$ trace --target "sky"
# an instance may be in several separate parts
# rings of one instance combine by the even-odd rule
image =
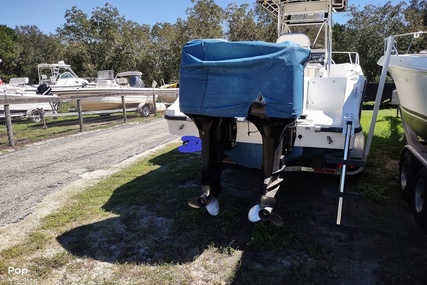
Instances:
[[[45,34],[53,34],[57,28],[62,26],[65,22],[64,16],[66,11],[76,6],[90,17],[94,8],[104,6],[106,2],[117,8],[121,16],[124,16],[126,20],[130,20],[141,24],[153,25],[158,22],[175,23],[178,18],[187,19],[186,10],[194,6],[191,0],[86,0],[3,0],[1,4],[0,25],[5,25],[13,29],[17,26],[28,25],[35,25]],[[349,0],[349,5],[355,5],[361,8],[368,4],[379,5],[385,4],[387,0]],[[215,0],[215,3],[225,8],[230,3],[235,3],[238,5],[255,3],[255,0]],[[335,22],[344,23],[348,20],[344,13],[337,13],[333,18]],[[401,0],[392,0],[392,4],[397,4]]]

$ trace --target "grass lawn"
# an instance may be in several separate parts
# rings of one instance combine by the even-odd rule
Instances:
[[[358,226],[359,231],[353,239],[337,230],[322,225],[326,221],[334,222],[336,211],[336,200],[322,195],[323,185],[338,182],[338,177],[306,173],[286,174],[280,194],[278,208],[285,220],[285,227],[279,228],[267,223],[250,223],[247,219],[247,212],[259,198],[262,174],[258,171],[232,166],[223,172],[224,188],[219,200],[222,209],[217,217],[212,217],[203,210],[190,209],[186,199],[199,195],[198,177],[200,169],[200,156],[196,154],[182,154],[177,151],[177,145],[172,145],[74,196],[63,208],[44,217],[39,225],[32,230],[26,240],[0,252],[0,284],[9,284],[8,267],[30,267],[30,277],[43,284],[306,284],[420,284],[427,282],[424,270],[427,262],[425,234],[412,222],[408,205],[399,199],[397,162],[404,143],[402,126],[394,108],[380,111],[368,164],[360,176],[349,181],[347,189],[361,193],[361,198],[346,205],[345,218]],[[362,124],[367,133],[372,111],[364,110]]]

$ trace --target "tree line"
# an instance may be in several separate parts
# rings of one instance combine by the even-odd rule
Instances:
[[[132,70],[142,71],[144,82],[149,83],[153,81],[175,82],[179,81],[179,66],[182,48],[189,40],[201,38],[224,38],[231,41],[244,40],[257,40],[274,42],[277,37],[276,19],[259,6],[254,4],[237,5],[233,2],[225,8],[220,7],[214,0],[191,0],[194,5],[186,10],[186,19],[178,18],[175,23],[157,23],[152,26],[127,20],[116,8],[107,2],[103,7],[96,7],[89,16],[75,6],[65,12],[65,23],[52,34],[46,35],[36,25],[19,26],[13,29],[4,25],[0,25],[0,57],[3,61],[0,65],[0,78],[7,82],[11,77],[29,77],[32,83],[37,83],[38,78],[36,66],[40,63],[53,63],[63,60],[81,77],[96,77],[97,71],[111,69],[117,72]],[[391,34],[427,30],[427,0],[400,1],[396,6],[389,2],[382,6],[369,5],[362,7],[351,5],[347,11],[348,19],[346,23],[334,24],[333,45],[336,51],[356,51],[360,54],[361,64],[368,81],[372,82],[378,79],[380,68],[376,63],[383,52],[383,39]]]

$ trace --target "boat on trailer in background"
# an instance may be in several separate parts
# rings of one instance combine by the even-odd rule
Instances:
[[[54,93],[57,89],[68,88],[78,88],[85,87],[94,86],[94,83],[89,83],[89,81],[83,78],[78,77],[74,71],[72,70],[71,65],[67,64],[63,61],[58,61],[58,63],[49,64],[47,63],[41,63],[37,65],[39,84],[38,82],[38,86],[45,84],[50,86]]]
[[[29,85],[29,78],[25,77],[21,78],[11,78],[8,84],[4,84],[0,85],[0,99],[11,99],[15,100],[36,99],[40,99],[41,103],[31,103],[9,104],[9,110],[12,117],[20,117],[27,118],[35,122],[41,122],[43,114],[53,114],[58,112],[58,103],[48,102],[41,102],[47,97],[45,96],[58,97],[52,93],[50,87],[42,86],[36,89]],[[0,104],[0,118],[4,118],[6,115],[5,106]]]
[[[69,104],[75,107],[79,104],[83,111],[100,111],[117,110],[122,109],[124,104],[128,108],[135,109],[142,116],[148,117],[155,110],[161,112],[165,112],[166,106],[163,102],[155,102],[164,97],[174,96],[178,89],[172,88],[165,90],[158,88],[146,88],[141,78],[142,74],[140,71],[131,71],[121,72],[114,75],[114,70],[100,70],[97,75],[96,82],[90,82],[83,78],[78,77],[71,67],[63,61],[52,64],[38,64],[39,88],[44,86],[51,88],[53,93],[64,98],[69,97],[84,96],[88,98],[80,99],[66,99]],[[153,90],[157,93],[154,97],[151,94]]]
[[[189,205],[195,208],[206,207],[211,216],[219,213],[219,204],[216,198],[221,191],[220,178],[224,159],[249,168],[263,168],[264,182],[259,202],[249,210],[248,217],[251,222],[269,221],[278,226],[283,225],[283,219],[273,210],[276,203],[275,196],[282,182],[281,173],[288,171],[307,171],[340,175],[339,200],[336,225],[340,225],[346,175],[359,173],[364,167],[367,154],[360,119],[366,81],[359,63],[359,55],[355,52],[335,52],[332,48],[332,13],[347,11],[347,1],[341,0],[258,0],[255,1],[278,19],[278,38],[276,43],[252,42],[234,42],[206,40],[189,42],[183,49],[180,71],[180,91],[178,100],[166,110],[165,118],[168,122],[170,133],[182,136],[189,151],[196,149],[201,139],[202,165],[201,187],[203,193],[200,197],[189,199]]]
[[[427,228],[427,205],[425,201],[425,196],[427,192],[427,93],[427,52],[426,48],[427,32],[414,32],[410,33],[389,36],[385,41],[385,54],[379,59],[378,64],[383,66],[383,70],[380,82],[383,85],[388,71],[392,77],[396,86],[400,112],[406,140],[406,144],[402,150],[399,165],[401,194],[404,199],[413,204],[413,212],[415,219],[422,227]]]
[[[159,95],[151,96],[145,95],[153,88],[146,88],[141,78],[142,73],[138,71],[130,71],[118,73],[114,76],[114,70],[102,70],[97,73],[96,85],[90,87],[74,88],[61,88],[55,90],[56,94],[62,97],[76,95],[86,96],[89,97],[80,101],[80,106],[83,111],[117,110],[123,108],[123,103],[128,108],[133,108],[144,117],[148,117],[151,113],[157,99]],[[78,104],[78,99],[68,99],[67,102],[71,105],[77,108]],[[164,104],[156,103],[157,111],[164,111],[166,108]],[[116,95],[122,95],[123,97]]]

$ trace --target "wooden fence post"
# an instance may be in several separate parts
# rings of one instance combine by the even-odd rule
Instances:
[[[83,132],[83,118],[81,104],[81,99],[77,99],[77,107],[79,119],[80,125],[80,132]]]
[[[121,99],[123,112],[124,118],[124,123],[127,123],[127,118],[126,107],[125,102],[125,98],[122,94]]]
[[[157,113],[156,98],[155,100],[156,96],[157,95],[153,95],[153,101],[154,109],[154,113],[155,117],[157,117]]]
[[[15,144],[13,134],[12,122],[11,121],[10,106],[8,105],[4,105],[5,115],[6,124],[7,134],[9,142],[9,146],[13,147]]]

